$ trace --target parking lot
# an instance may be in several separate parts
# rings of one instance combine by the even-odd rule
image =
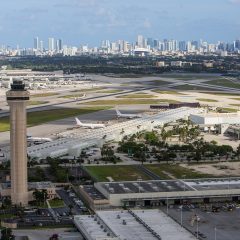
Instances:
[[[230,204],[219,204],[219,207],[210,208],[210,204],[205,208],[193,208],[183,207],[181,211],[181,206],[174,206],[173,208],[169,208],[168,212],[170,216],[174,219],[181,225],[182,221],[182,225],[196,235],[198,230],[199,239],[220,240],[225,240],[229,239],[234,240],[239,240],[240,209],[239,206],[227,207],[232,205]],[[166,211],[166,208],[163,210]]]
[[[83,213],[88,212],[87,208],[85,207],[83,203],[77,196],[73,191],[58,190],[57,192],[64,202],[67,207],[66,207],[68,211],[67,211],[68,213],[70,209],[69,208],[70,204],[72,207],[72,214],[74,215],[85,214]],[[58,212],[62,210],[60,209],[53,209]],[[65,211],[64,209],[63,211]]]

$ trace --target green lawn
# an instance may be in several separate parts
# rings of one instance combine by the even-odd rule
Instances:
[[[240,83],[236,83],[226,79],[221,79],[217,80],[214,80],[206,82],[204,82],[208,84],[220,86],[233,88],[240,89]]]
[[[113,89],[112,90],[108,90],[98,91],[97,93],[109,94],[114,93],[119,93],[123,91],[124,90]]]
[[[160,80],[155,80],[147,82],[151,85],[159,86],[171,84],[171,82]]]
[[[209,79],[216,79],[216,76],[207,76],[199,74],[193,74],[195,75],[187,74],[162,74],[161,77],[164,78],[184,80],[206,79],[206,80]]]
[[[240,98],[229,98],[232,100],[240,101]]]
[[[200,98],[195,99],[202,102],[219,102],[216,100],[212,99]]]
[[[231,106],[240,107],[240,104],[230,104]]]
[[[161,94],[178,95],[185,95],[185,94],[175,91],[165,91],[158,89],[154,90],[150,90],[153,92]]]
[[[199,92],[201,93],[213,95],[226,96],[235,96],[237,97],[240,96],[235,93],[231,93],[219,92],[206,92],[202,91],[204,92]]]
[[[98,106],[100,107],[94,107],[74,108],[66,108],[50,110],[41,111],[28,113],[27,117],[28,119],[28,127],[39,125],[48,122],[75,116],[94,112],[106,109],[109,109],[109,107],[102,107]],[[9,124],[9,117],[4,117],[0,118],[0,132],[7,131],[8,131],[10,127]]]
[[[185,91],[184,90],[188,91],[186,90],[193,91],[213,91],[217,89],[215,89],[204,87],[196,86],[185,84],[181,85],[172,87],[174,89],[181,90]]]
[[[52,199],[54,200],[49,200],[49,203],[52,208],[64,207],[65,205],[63,200],[59,199]]]
[[[135,181],[139,179],[140,178],[144,180],[149,180],[150,178],[141,171],[136,168],[135,166],[127,165],[115,165],[113,166],[86,166],[87,171],[89,172],[91,176],[95,178],[98,181],[110,181],[106,178],[108,177],[112,177],[114,181]]]
[[[50,103],[47,101],[29,101],[28,104],[30,106],[36,105],[40,105]]]
[[[217,108],[217,111],[221,113],[233,113],[239,111],[237,109],[229,108]]]
[[[83,92],[81,93],[87,92],[96,91],[106,89],[102,87],[96,87],[94,88],[82,89],[81,90],[79,89],[70,91],[75,93],[76,92]]]
[[[149,98],[153,98],[156,96],[149,94],[142,93],[138,93],[136,94],[131,94],[119,96],[116,97],[119,98],[134,99]]]
[[[35,98],[46,97],[52,96],[59,95],[59,93],[51,92],[47,92],[49,93],[43,93],[35,94],[31,95],[31,98]]]
[[[175,103],[179,102],[174,100],[168,99],[121,99],[117,100],[100,100],[88,102],[85,102],[84,105],[106,105],[108,106],[121,105],[140,104],[159,104],[165,102],[171,103]]]
[[[17,216],[13,214],[0,214],[0,220],[13,218]]]
[[[211,175],[199,173],[189,169],[183,167],[178,165],[179,164],[159,164],[157,165],[143,165],[147,168],[154,173],[158,175],[163,179],[172,179],[165,173],[168,173],[174,177],[178,179],[184,179],[182,178],[191,179],[201,178],[214,177]]]
[[[60,96],[57,98],[64,98],[68,99],[73,98],[83,98],[84,96],[83,92],[82,94],[78,94],[66,95]]]

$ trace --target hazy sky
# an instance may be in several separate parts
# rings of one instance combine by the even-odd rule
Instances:
[[[89,43],[91,46],[98,45],[104,39],[114,40],[121,39],[125,39],[131,41],[135,41],[137,34],[160,39],[167,38],[172,38],[180,40],[196,39],[197,40],[201,38],[211,41],[223,40],[230,41],[240,37],[240,0],[1,0],[0,5],[0,44],[9,44],[11,47],[16,45],[32,47],[34,36],[38,36],[43,39],[46,47],[48,37],[62,38],[64,42],[72,45],[76,45]]]

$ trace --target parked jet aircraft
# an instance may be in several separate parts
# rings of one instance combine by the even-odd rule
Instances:
[[[126,118],[130,119],[135,118],[141,118],[142,116],[142,114],[125,114],[121,113],[118,109],[116,109],[117,117],[120,118]]]
[[[97,124],[87,123],[83,123],[77,118],[75,118],[76,122],[76,125],[79,127],[87,128],[92,129],[100,128],[104,128],[106,126],[103,124]]]

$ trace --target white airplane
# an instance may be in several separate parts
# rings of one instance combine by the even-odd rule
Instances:
[[[45,138],[37,137],[27,136],[27,141],[30,142],[52,142],[53,140],[49,138]]]
[[[83,95],[79,97],[75,97],[74,100],[76,101],[82,99],[86,97],[86,93],[83,94]]]
[[[100,128],[104,128],[106,126],[103,124],[97,124],[87,123],[83,123],[77,118],[75,118],[76,122],[76,125],[79,127],[87,128],[92,129]]]
[[[121,113],[118,109],[116,109],[117,117],[120,118],[126,118],[130,119],[135,118],[140,118],[144,116],[141,114],[125,114]]]

